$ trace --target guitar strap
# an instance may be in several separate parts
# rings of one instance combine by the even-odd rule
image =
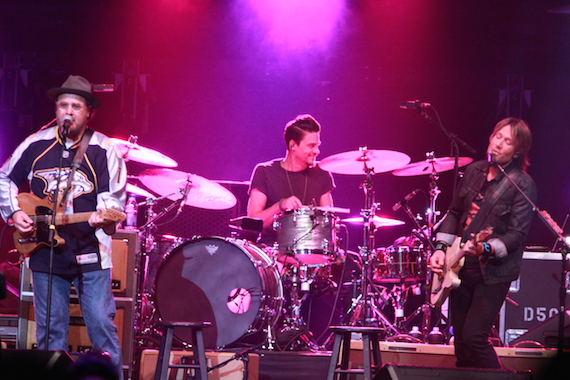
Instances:
[[[71,187],[74,176],[76,171],[80,166],[92,135],[94,131],[88,128],[83,135],[81,140],[80,145],[75,155],[71,165],[72,169],[67,181],[67,184],[61,199],[61,203],[60,206],[63,206],[65,204],[65,200]]]
[[[506,190],[510,184],[510,181],[507,175],[514,181],[517,179],[521,172],[515,172],[515,173],[504,175],[504,176],[496,190],[491,197],[484,202],[475,216],[469,225],[464,231],[462,235],[462,243],[471,238],[471,235],[480,231],[483,223],[487,216],[498,200]]]

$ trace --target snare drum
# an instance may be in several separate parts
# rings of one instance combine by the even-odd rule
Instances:
[[[278,261],[290,263],[288,264],[321,265],[327,264],[335,259],[336,249],[336,228],[337,218],[333,213],[311,208],[302,208],[285,213],[277,217],[274,223],[273,227],[277,232],[277,241],[276,245],[278,253]]]
[[[425,263],[423,255],[423,250],[419,247],[398,246],[396,247],[392,246],[387,248],[379,248],[375,250],[375,256],[373,260],[373,266],[374,270],[373,277],[374,281],[380,283],[387,283],[405,281],[417,281],[425,278]]]
[[[175,248],[163,262],[157,274],[154,294],[156,307],[163,320],[172,321],[208,321],[213,324],[203,331],[206,348],[218,348],[240,342],[253,345],[262,343],[266,337],[267,329],[273,326],[280,315],[283,301],[283,288],[279,274],[271,261],[263,251],[247,241],[228,238],[210,237],[195,239]],[[174,335],[184,342],[191,343],[191,329],[175,329]]]

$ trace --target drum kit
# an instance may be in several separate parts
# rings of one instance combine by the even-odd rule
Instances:
[[[361,149],[327,157],[318,163],[322,169],[337,174],[363,176],[364,205],[359,216],[340,219],[339,215],[350,213],[346,208],[308,206],[275,216],[273,225],[277,238],[274,246],[268,247],[257,245],[255,240],[235,235],[231,237],[195,237],[190,239],[156,234],[157,222],[168,213],[172,219],[177,217],[185,205],[210,210],[225,210],[236,206],[236,197],[220,182],[212,181],[197,175],[176,170],[177,162],[159,152],[138,145],[135,136],[128,140],[112,139],[125,159],[162,168],[145,169],[137,176],[128,176],[132,180],[137,179],[146,189],[131,183],[127,184],[127,193],[145,199],[137,205],[145,208],[144,224],[135,227],[141,238],[141,250],[137,259],[138,277],[138,293],[135,329],[139,344],[147,346],[158,343],[160,334],[154,326],[160,320],[210,321],[213,325],[204,331],[205,346],[209,348],[224,348],[245,345],[281,350],[324,350],[329,342],[318,344],[301,315],[301,308],[317,283],[338,292],[341,287],[332,278],[332,269],[352,260],[359,270],[350,282],[341,285],[353,287],[353,296],[340,324],[385,327],[386,337],[400,336],[408,319],[424,313],[422,328],[427,330],[429,321],[425,315],[432,306],[425,303],[407,318],[401,313],[405,290],[417,289],[428,279],[427,260],[433,243],[433,233],[436,223],[435,201],[440,192],[437,186],[438,174],[469,163],[473,160],[467,157],[456,159],[445,157],[436,158],[430,152],[425,161],[412,163],[409,156],[398,151]],[[430,204],[426,225],[422,225],[412,214],[405,202],[401,205],[416,224],[412,236],[399,238],[391,247],[377,248],[374,243],[375,229],[401,225],[405,222],[377,215],[378,205],[373,198],[372,175],[387,172],[400,176],[430,175]],[[357,254],[341,247],[340,230],[347,223],[362,228],[363,238]],[[190,332],[175,330],[175,337],[183,344],[191,344]],[[238,229],[260,225],[253,219],[236,218],[241,223]],[[382,313],[382,305],[393,305],[395,312],[393,319]],[[158,200],[172,201],[157,212],[154,207]]]

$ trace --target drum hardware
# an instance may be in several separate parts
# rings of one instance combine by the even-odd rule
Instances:
[[[185,194],[181,198],[175,201],[158,213],[154,212],[154,205],[160,200],[168,198],[169,195],[158,197],[148,196],[145,201],[138,203],[138,206],[146,206],[145,217],[145,222],[142,226],[138,228],[141,239],[141,249],[137,258],[137,279],[138,283],[136,308],[134,325],[138,339],[151,339],[160,336],[160,333],[155,329],[154,324],[157,318],[151,295],[150,289],[151,285],[148,280],[150,258],[149,255],[155,249],[157,244],[154,232],[157,230],[156,222],[177,206],[179,211],[185,201]],[[187,187],[180,190],[187,195],[188,192]]]
[[[321,349],[308,328],[301,314],[301,307],[306,300],[311,290],[311,286],[318,276],[318,271],[326,266],[319,265],[310,267],[304,264],[299,263],[298,265],[287,265],[283,276],[285,288],[289,290],[288,299],[290,303],[286,305],[284,314],[276,332],[276,343],[279,349],[285,351],[318,351]]]
[[[322,169],[341,174],[365,174],[365,179],[361,185],[364,195],[365,208],[360,212],[363,219],[363,245],[359,247],[359,253],[362,264],[360,283],[360,294],[355,298],[349,311],[350,319],[349,325],[373,326],[384,325],[389,329],[398,332],[395,328],[381,312],[374,297],[376,293],[371,278],[371,249],[374,245],[374,226],[371,222],[372,215],[376,215],[378,204],[374,203],[372,191],[372,175],[376,173],[391,171],[410,163],[410,156],[400,152],[383,150],[370,150],[366,147],[360,147],[358,151],[347,152],[334,155],[326,158],[319,163]]]

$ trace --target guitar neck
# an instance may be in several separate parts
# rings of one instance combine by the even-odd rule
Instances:
[[[88,221],[90,217],[93,212],[79,212],[81,213],[67,214],[57,214],[55,220],[55,225],[64,225],[84,222]],[[31,215],[32,220],[37,223],[50,223],[52,219],[50,215]]]

